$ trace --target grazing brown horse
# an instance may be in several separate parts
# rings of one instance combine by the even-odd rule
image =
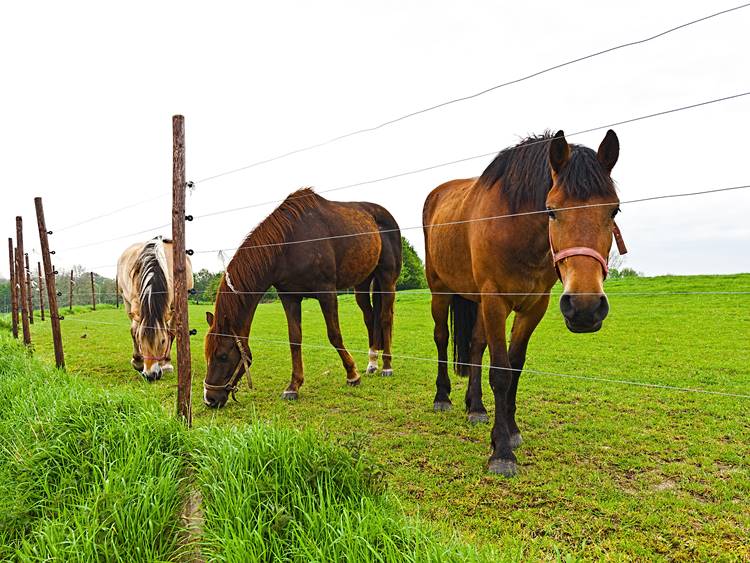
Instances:
[[[227,267],[219,289],[214,314],[206,313],[210,329],[205,340],[207,374],[204,383],[204,402],[211,407],[221,407],[234,392],[242,375],[249,370],[252,359],[249,346],[249,333],[256,308],[266,290],[273,286],[277,289],[287,318],[292,360],[292,377],[281,398],[296,399],[304,380],[301,347],[301,302],[304,296],[318,299],[327,327],[329,341],[337,350],[345,367],[348,385],[359,385],[360,379],[354,360],[344,346],[338,321],[337,291],[354,287],[357,304],[362,310],[369,337],[370,351],[368,373],[377,371],[377,352],[382,349],[383,375],[392,375],[391,342],[395,286],[403,262],[399,227],[388,211],[375,204],[364,202],[334,202],[321,197],[308,187],[293,193],[248,235]]]
[[[533,137],[500,152],[479,178],[451,181],[436,188],[427,197],[423,211],[427,278],[431,290],[435,340],[439,360],[434,409],[439,412],[451,407],[447,357],[450,318],[453,329],[455,371],[470,376],[465,402],[470,422],[488,421],[482,400],[481,365],[485,348],[489,346],[491,363],[489,379],[495,397],[495,417],[491,435],[492,452],[488,470],[508,476],[516,474],[516,458],[513,451],[522,441],[515,417],[517,388],[530,337],[547,310],[550,290],[559,277],[564,287],[560,305],[568,329],[578,333],[598,331],[609,310],[603,286],[613,234],[619,201],[610,173],[619,156],[619,142],[614,132],[609,130],[597,152],[582,146],[568,144],[562,132]],[[515,313],[509,344],[506,348],[506,321],[511,312]]]

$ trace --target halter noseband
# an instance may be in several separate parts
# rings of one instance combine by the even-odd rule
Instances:
[[[222,385],[216,385],[210,384],[204,379],[203,385],[205,390],[224,390],[231,394],[233,400],[236,402],[236,393],[238,389],[240,380],[243,373],[247,373],[247,381],[249,390],[253,388],[250,372],[250,368],[253,360],[249,357],[245,348],[242,344],[240,337],[234,334],[234,341],[240,353],[241,361],[228,381]],[[244,366],[244,370],[240,369]]]
[[[606,279],[609,271],[608,262],[599,252],[592,248],[580,246],[567,248],[556,253],[552,242],[551,232],[549,233],[549,243],[553,262],[558,278],[563,282],[558,263],[566,258],[573,256],[588,256],[598,261],[602,268],[604,278]],[[620,230],[615,222],[613,228],[613,233],[619,254],[622,255],[628,253]]]

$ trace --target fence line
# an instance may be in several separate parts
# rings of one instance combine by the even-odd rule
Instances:
[[[750,3],[746,3],[727,9],[681,24],[644,38],[620,44],[580,57],[556,64],[524,76],[501,83],[468,95],[456,98],[393,118],[376,125],[356,130],[319,142],[296,149],[240,167],[221,173],[216,174],[199,179],[195,183],[205,183],[218,178],[229,175],[272,162],[297,154],[325,146],[347,138],[378,130],[388,126],[428,112],[454,104],[476,98],[493,91],[512,85],[523,82],[544,74],[615,51],[646,43],[699,23],[748,7]]]
[[[254,245],[208,250],[199,250],[194,253],[213,253],[269,247],[282,246],[369,235],[409,230],[458,225],[491,220],[542,214],[546,214],[550,211],[546,209],[490,216],[424,225],[419,225],[381,230],[313,238],[296,241],[288,241],[258,245]],[[614,207],[621,205],[668,199],[711,194],[746,189],[750,188],[750,184],[673,194],[667,194],[626,200],[615,203],[598,203],[556,208],[555,212],[598,207]],[[302,197],[311,197],[307,195]]]
[[[488,152],[458,159],[377,178],[317,191],[317,193],[329,193],[381,182],[412,175],[448,166],[495,155],[500,151],[517,148],[512,146]],[[566,134],[567,138],[635,122],[662,116],[678,112],[727,101],[750,95],[750,91],[739,93],[692,104],[635,117]],[[231,208],[194,216],[195,220],[267,205],[284,202],[286,198]],[[540,143],[549,142],[549,139],[541,139],[537,141],[525,143],[522,147],[528,147]]]
[[[513,368],[509,367],[502,369],[533,374],[592,381],[661,389],[683,392],[704,394],[736,398],[750,399],[750,394],[744,394],[698,388],[681,387],[662,384],[627,380],[612,376],[608,376],[581,374],[568,374],[549,371],[524,368]],[[292,345],[302,347],[342,351],[359,354],[369,354],[369,350],[362,350],[350,348],[339,348],[329,344],[322,344],[300,343],[282,340],[265,339],[253,335],[252,341],[288,346]],[[418,361],[439,364],[455,364],[450,360],[444,361],[418,356],[395,354],[390,354],[393,359]],[[94,324],[114,326],[127,329],[127,325],[118,323],[80,319],[70,319],[70,321],[86,324]],[[252,337],[223,333],[209,332],[205,334],[250,341]],[[491,368],[489,364],[479,364],[464,362],[454,362],[458,365],[486,369]],[[148,328],[159,329],[159,327],[143,327]]]

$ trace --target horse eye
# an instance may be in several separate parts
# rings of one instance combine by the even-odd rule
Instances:
[[[611,215],[612,219],[613,218],[620,212],[620,208],[618,205],[618,207],[614,209]]]
[[[228,358],[227,354],[226,353],[222,353],[219,357],[218,359],[222,362],[226,362]]]
[[[552,220],[556,219],[555,210],[552,210],[554,209],[548,207],[546,210],[549,217]]]

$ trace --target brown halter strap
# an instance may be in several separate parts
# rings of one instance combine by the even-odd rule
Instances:
[[[588,256],[598,261],[602,268],[604,278],[606,279],[609,271],[607,260],[597,251],[592,248],[579,246],[577,247],[570,247],[559,252],[555,252],[551,236],[549,232],[549,237],[550,249],[554,266],[559,279],[563,282],[558,263],[566,258],[573,256]],[[628,253],[620,230],[615,222],[613,228],[613,233],[619,254],[623,255]]]
[[[241,361],[230,378],[225,384],[219,385],[208,384],[205,378],[203,384],[205,390],[223,390],[229,392],[236,403],[236,393],[238,389],[240,380],[243,373],[247,373],[247,381],[249,390],[253,388],[250,372],[250,368],[252,364],[252,360],[249,356],[239,336],[234,335],[234,339],[240,353]],[[244,367],[244,371],[239,368]]]

